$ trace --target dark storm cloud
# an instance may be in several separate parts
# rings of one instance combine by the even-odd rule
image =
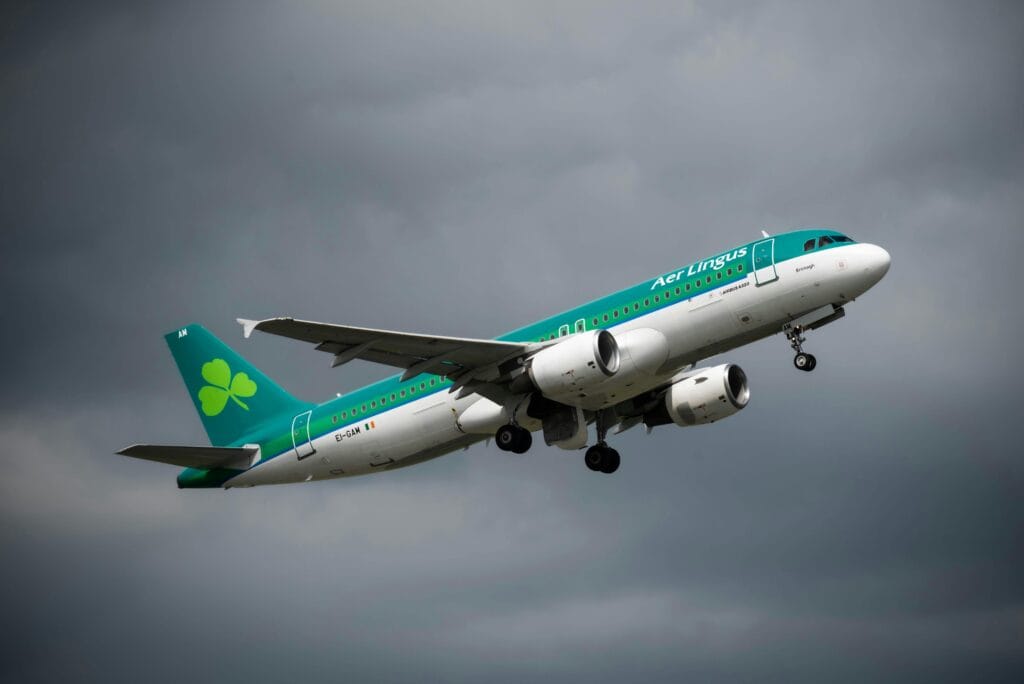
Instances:
[[[177,4],[91,4],[7,8],[0,48],[0,286],[6,292],[0,423],[7,473],[0,495],[6,640],[0,673],[14,680],[338,679],[445,680],[846,680],[1018,680],[1024,667],[1024,596],[1020,576],[1024,477],[1016,446],[1021,318],[1013,277],[1022,237],[1024,14],[1014,4],[653,4],[631,9],[592,3],[545,5]],[[624,467],[612,478],[594,478],[573,454],[542,448],[514,459],[483,445],[421,466],[373,478],[226,493],[176,491],[172,470],[109,455],[131,441],[200,443],[205,439],[159,335],[190,319],[204,323],[299,395],[316,400],[384,373],[368,366],[329,371],[324,356],[282,339],[242,340],[233,317],[284,315],[450,334],[491,336],[755,236],[802,225],[831,225],[891,250],[895,265],[885,281],[809,342],[822,363],[811,378],[793,372],[784,340],[774,339],[730,354],[752,377],[754,402],[725,425],[621,436]]]

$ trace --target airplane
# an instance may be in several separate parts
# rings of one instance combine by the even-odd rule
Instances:
[[[416,334],[314,322],[284,317],[261,320],[238,319],[246,339],[257,331],[304,341],[331,355],[333,368],[358,359],[403,369],[402,373],[317,405],[297,399],[198,324],[184,326],[164,336],[212,446],[135,444],[116,453],[184,467],[177,479],[178,488],[233,488],[349,477],[414,465],[492,438],[502,451],[522,454],[530,448],[536,431],[548,446],[583,451],[588,469],[609,475],[620,467],[620,454],[608,444],[608,437],[637,426],[693,426],[713,423],[740,412],[750,401],[747,373],[733,363],[699,367],[700,361],[781,332],[794,352],[793,366],[806,373],[816,368],[816,358],[802,348],[808,333],[845,316],[845,306],[879,282],[890,269],[889,252],[829,229],[804,229],[759,239],[658,275],[639,284],[489,340]]]

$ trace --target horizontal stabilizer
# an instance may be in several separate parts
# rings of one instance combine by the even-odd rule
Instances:
[[[236,448],[201,446],[161,445],[136,444],[116,452],[120,455],[160,462],[182,467],[189,467],[207,470],[221,468],[244,470],[249,468],[253,458],[259,451],[257,446]]]

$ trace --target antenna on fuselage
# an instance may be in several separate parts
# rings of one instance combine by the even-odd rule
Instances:
[[[765,238],[769,238],[770,236],[768,232],[765,230],[763,229],[760,231],[764,239]]]

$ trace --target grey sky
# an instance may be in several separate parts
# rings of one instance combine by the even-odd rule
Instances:
[[[1021,303],[1013,276],[1024,244],[1024,13],[1015,3],[464,3],[228,3],[7,5],[0,18],[0,280],[7,320],[0,350],[0,427],[6,476],[0,483],[3,605],[0,677],[12,681],[281,681],[527,681],[1020,681],[1024,673],[1024,468],[1019,455]],[[750,375],[754,400],[742,414],[712,427],[631,432],[616,440],[624,465],[614,477],[594,477],[576,454],[540,447],[519,458],[482,445],[402,472],[328,483],[226,492],[178,492],[173,469],[111,455],[132,442],[202,443],[205,437],[160,336],[182,323],[200,321],[295,393],[317,401],[388,373],[369,364],[336,370],[306,346],[270,337],[243,339],[233,318],[281,315],[444,334],[491,336],[771,231],[826,225],[890,249],[893,270],[838,323],[811,334],[816,373],[797,373],[784,339],[774,338],[727,355]]]

